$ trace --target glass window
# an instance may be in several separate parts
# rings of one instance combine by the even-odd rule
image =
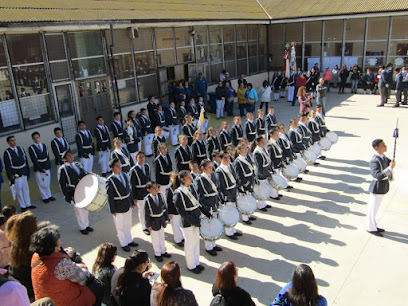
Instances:
[[[248,40],[257,40],[258,29],[257,25],[248,25]]]
[[[257,43],[256,41],[252,41],[248,43],[248,49],[249,57],[253,57],[255,56],[256,58],[257,54]]]
[[[132,41],[133,41],[133,46],[135,51],[153,50],[151,49],[153,49],[152,30],[153,29],[147,28],[143,28],[141,29],[133,30],[135,37]]]
[[[222,62],[222,45],[210,45],[210,59],[212,63],[218,63]]]
[[[249,73],[252,74],[256,73],[258,72],[257,57],[250,57],[249,60],[249,71],[250,69]]]
[[[362,67],[363,44],[363,43],[364,42],[346,42],[345,45],[345,55],[343,64],[344,64],[349,68],[356,64],[360,67]]]
[[[133,65],[132,58],[131,54],[123,54],[121,55],[114,55],[114,64],[115,62],[116,71],[118,79],[134,78],[133,69]]]
[[[50,67],[52,79],[55,81],[60,80],[64,80],[69,79],[69,74],[67,61],[57,61],[59,62],[54,62],[50,63]]]
[[[207,26],[198,26],[194,29],[196,29],[196,32],[194,37],[196,46],[198,45],[202,45],[207,44]]]
[[[154,55],[153,51],[149,51],[151,52],[147,52],[139,53],[135,54],[135,60],[136,72],[138,75],[149,74],[155,73],[155,68]]]
[[[235,42],[235,38],[234,27],[233,25],[229,25],[227,26],[223,26],[223,29],[224,43],[231,42]]]
[[[73,59],[72,61],[74,73],[75,78],[86,78],[91,77],[97,75],[101,75],[106,74],[105,60],[104,57],[95,57],[97,58]]]
[[[247,39],[247,26],[245,25],[236,25],[236,40],[239,41],[246,41]]]
[[[247,54],[247,44],[245,43],[237,43],[237,59],[243,59],[245,58],[246,60]]]
[[[238,73],[236,74],[238,75],[242,73],[246,75],[248,73],[247,70],[247,59],[240,59],[242,60],[237,60]]]
[[[23,118],[24,124],[27,127],[50,121],[54,119],[54,107],[51,102],[49,94],[40,94],[33,96],[29,96],[20,98],[20,105]]]
[[[332,20],[324,22],[325,30],[325,37],[323,53],[323,64],[321,68],[329,67],[332,70],[336,64],[339,68],[341,66],[342,48],[343,23],[343,20]]]
[[[35,63],[40,63],[44,62],[42,54],[40,38],[39,34],[25,34],[21,35],[11,35],[7,37],[9,52],[12,64],[17,65]]]
[[[264,25],[260,25],[259,28],[259,44],[258,48],[259,56],[260,67],[260,71],[263,71],[267,69],[267,59],[266,40],[266,26]]]
[[[368,23],[367,40],[387,40],[388,36],[389,20],[388,16],[383,18],[368,18]]]
[[[177,61],[179,64],[182,63],[192,62],[193,60],[192,48],[191,47],[189,48],[178,48],[177,51]]]
[[[346,26],[345,40],[362,40],[364,39],[365,31],[365,19],[349,19],[345,20]]]
[[[313,22],[305,22],[305,41],[321,41],[322,33],[322,22],[320,21],[315,21]]]
[[[226,70],[229,74],[230,79],[235,77],[237,76],[236,73],[235,60],[233,61],[226,61],[225,64],[225,68]]]
[[[286,24],[286,34],[285,41],[288,43],[294,42],[301,43],[303,39],[302,36],[302,23],[290,23]]]
[[[269,39],[271,44],[283,44],[284,42],[284,24],[271,24],[269,30]]]
[[[210,44],[213,44],[222,43],[222,37],[221,26],[209,26],[210,42]]]
[[[128,29],[115,29],[113,33],[114,37],[114,45],[113,50],[114,54],[130,52],[131,51],[130,30]],[[105,33],[106,41],[108,46],[110,46],[112,42],[111,37],[111,31],[106,29]]]
[[[87,31],[85,32],[68,33],[68,38],[70,53],[72,58],[90,57],[91,56],[103,55],[103,49],[101,31]]]
[[[235,60],[235,45],[234,43],[224,44],[224,55],[225,61],[234,60]]]
[[[175,54],[174,49],[170,49],[168,50],[159,50],[157,51],[158,59],[158,64],[159,66],[163,66],[174,65],[175,63]]]
[[[407,28],[408,20],[408,16],[400,16],[398,17],[392,17],[392,27],[390,44],[389,49],[389,61],[393,63],[396,67],[400,67],[404,65],[408,65],[408,33]]]
[[[137,79],[139,95],[139,100],[142,100],[147,99],[149,95],[157,96],[159,95],[158,91],[157,80],[156,75],[149,75],[151,76],[139,77]]]
[[[211,65],[211,82],[214,83],[218,82],[220,78],[220,74],[221,72],[224,68],[222,63],[218,64],[215,64]]]
[[[46,40],[46,41],[48,57],[50,61],[57,60],[65,60],[66,58],[64,39],[64,38],[62,34],[48,34],[45,36]]]
[[[134,78],[130,78],[132,79],[122,80],[118,80],[118,84],[120,101],[121,104],[125,104],[127,103],[136,101],[136,96],[135,83]]]
[[[199,62],[207,62],[208,50],[207,46],[203,46],[205,45],[201,46],[197,46],[196,49],[196,61]]]
[[[333,20],[329,21],[324,21],[325,27],[325,33],[324,38],[325,42],[336,41],[340,42],[342,41],[343,29],[343,20]]]
[[[305,46],[305,67],[308,71],[309,70],[317,63],[321,70],[320,60],[321,50],[321,43],[306,43]]]
[[[270,47],[271,56],[272,56],[270,64],[270,68],[273,70],[278,70],[282,71],[283,70],[284,60],[283,58],[284,54],[284,48],[283,44],[272,44]],[[301,53],[300,56],[301,58]]]
[[[155,29],[156,43],[156,48],[159,49],[174,48],[174,36],[173,29],[171,28],[157,28]]]
[[[176,47],[184,47],[191,46],[192,44],[192,36],[190,33],[191,29],[188,27],[183,27],[179,28],[175,28],[175,35],[176,43]]]
[[[398,17],[392,17],[392,26],[391,39],[397,39],[404,40],[408,39],[408,33],[407,28],[408,20],[408,16],[400,16]]]

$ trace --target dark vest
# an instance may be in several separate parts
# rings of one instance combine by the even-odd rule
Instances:
[[[125,213],[129,210],[132,205],[134,205],[129,182],[127,174],[122,172],[120,175],[125,182],[125,186],[121,180],[120,180],[113,174],[107,179],[106,184],[108,199],[110,210],[112,214],[117,213]]]
[[[35,173],[36,172],[42,170],[47,170],[51,169],[51,163],[49,159],[49,155],[47,147],[45,144],[41,144],[42,148],[42,150],[39,149],[36,144],[34,144],[29,147],[29,151],[30,157],[33,163],[33,168]]]
[[[130,173],[133,197],[138,200],[143,200],[144,198],[148,193],[146,187],[147,182],[151,181],[151,176],[150,167],[146,162],[143,166],[146,174],[142,173],[144,172],[139,168],[138,164],[133,167],[132,166]]]
[[[105,124],[102,129],[98,126],[96,127],[94,131],[94,135],[97,141],[97,151],[105,151],[112,148],[111,147],[110,136],[109,129]]]
[[[181,145],[176,149],[175,154],[175,156],[177,164],[177,169],[180,173],[181,170],[189,170],[189,163],[191,160],[191,152],[188,146],[187,145],[184,149]],[[187,149],[187,153],[186,151]]]
[[[154,161],[155,167],[155,177],[156,183],[160,184],[161,185],[167,185],[169,184],[169,180],[170,174],[173,170],[173,168],[171,160],[169,154],[166,154],[167,159],[167,163],[164,157],[160,154],[160,155],[156,157]]]

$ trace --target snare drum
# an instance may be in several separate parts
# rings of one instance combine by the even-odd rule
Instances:
[[[107,194],[105,185],[106,181],[104,178],[95,174],[91,173],[83,177],[78,183],[75,188],[74,199],[76,207],[84,209],[95,212],[100,210],[104,207],[107,202]]]
[[[308,165],[313,165],[314,163],[317,159],[317,157],[315,153],[308,149],[303,152],[302,156]]]
[[[246,215],[251,215],[257,208],[257,202],[255,197],[249,194],[245,194],[247,195],[242,195],[238,196],[237,201],[237,207],[240,213]]]
[[[273,188],[277,190],[281,190],[287,188],[288,186],[287,182],[285,180],[280,174],[276,173],[274,174],[272,174],[272,176],[270,180],[269,181]]]
[[[326,133],[326,137],[334,144],[337,143],[338,139],[338,135],[334,132],[331,131]]]
[[[302,157],[298,156],[297,158],[293,160],[293,164],[297,167],[298,167],[300,172],[304,172],[307,166],[307,163],[306,162]]]
[[[200,234],[203,239],[209,241],[214,241],[220,238],[223,233],[224,227],[221,221],[217,218],[212,218],[210,219],[206,217],[205,217],[200,220]]]
[[[321,153],[321,148],[318,142],[316,142],[310,147],[309,151],[310,150],[316,154],[316,156],[319,156]]]
[[[259,181],[259,184],[255,184],[254,187],[254,196],[259,200],[264,200],[269,199],[273,191],[271,186],[265,181]]]
[[[221,220],[225,227],[232,227],[236,225],[239,221],[241,217],[240,213],[236,207],[226,204],[228,205],[221,205],[218,209],[218,215],[220,220]]]
[[[325,137],[321,138],[323,139],[320,139],[319,143],[321,147],[322,150],[326,151],[330,150],[330,149],[332,145],[332,143],[329,138]]]
[[[290,180],[297,178],[297,175],[298,177],[300,171],[298,167],[293,163],[288,164],[290,165],[285,165],[282,172],[284,177],[285,177]]]

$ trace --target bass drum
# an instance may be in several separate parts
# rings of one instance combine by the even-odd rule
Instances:
[[[326,151],[330,150],[330,149],[332,145],[332,143],[329,138],[325,137],[321,138],[323,139],[320,139],[319,143],[321,147],[322,150]]]
[[[227,205],[223,205],[219,206],[218,210],[218,215],[220,220],[221,220],[225,227],[232,227],[236,225],[239,221],[241,217],[240,213],[236,207],[231,205],[225,204]]]
[[[302,156],[308,165],[312,165],[316,162],[317,158],[316,154],[309,149],[303,152]]]
[[[107,194],[105,185],[106,181],[104,178],[95,174],[91,173],[84,176],[78,183],[75,188],[74,199],[76,207],[84,209],[95,212],[100,210],[104,207],[107,202]]]
[[[309,150],[310,150],[318,156],[321,154],[321,147],[318,142],[316,142],[311,146],[310,146]]]
[[[326,137],[334,144],[337,143],[338,139],[338,135],[334,132],[331,131],[326,133]]]
[[[288,187],[288,185],[284,178],[279,174],[277,173],[273,174],[270,180],[269,181],[273,188],[277,190],[282,190]]]
[[[237,201],[237,207],[241,214],[247,215],[251,215],[257,208],[257,202],[255,197],[249,194],[245,194],[247,195],[242,195],[238,196]]]
[[[297,167],[298,167],[298,168],[300,172],[304,172],[308,164],[306,162],[302,157],[298,156],[297,158],[293,160],[293,164]]]
[[[220,238],[223,232],[224,228],[223,223],[217,218],[213,218],[209,219],[208,217],[205,217],[200,220],[200,234],[203,239],[209,241],[214,241]]]
[[[271,186],[265,181],[259,181],[259,184],[255,184],[254,187],[254,196],[259,200],[264,200],[269,199],[273,191]]]
[[[297,178],[297,175],[298,177],[300,171],[298,167],[293,163],[288,164],[290,165],[285,165],[282,172],[283,176],[290,180]]]

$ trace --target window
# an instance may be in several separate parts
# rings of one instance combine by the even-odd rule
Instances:
[[[149,95],[158,96],[158,91],[157,80],[156,75],[149,75],[151,76],[138,77],[137,80],[139,95],[139,99],[142,100],[147,99]]]
[[[349,19],[345,21],[346,32],[345,35],[344,62],[343,63],[349,68],[356,64],[360,67],[362,67],[362,59],[364,47],[365,25],[365,19]]]
[[[392,29],[389,50],[389,61],[393,63],[396,67],[400,67],[404,65],[408,65],[408,31],[406,30],[406,26],[408,22],[408,16],[401,16],[399,17],[392,17]]]
[[[54,81],[59,81],[66,80],[70,78],[68,62],[66,55],[66,48],[63,33],[47,33],[45,36],[46,45],[48,57],[48,60],[50,64],[51,76]]]
[[[317,63],[320,68],[321,66],[320,60],[321,54],[321,50],[322,28],[322,21],[317,21],[313,22],[304,22],[305,30],[305,52],[304,67],[309,70]]]
[[[302,67],[302,56],[303,28],[303,23],[287,23],[289,24],[286,24],[285,34],[286,32],[285,40],[286,44],[291,44],[293,41],[296,45],[295,44],[296,59],[296,66],[298,67]]]
[[[274,70],[283,70],[283,66],[284,62],[283,60],[284,50],[284,24],[272,24],[274,25],[270,25],[269,32],[269,37],[270,51],[272,58],[272,60],[270,64],[270,68]]]
[[[136,51],[153,50],[152,29],[148,28],[145,28],[141,29],[134,29],[133,31],[135,38],[133,38],[133,46],[135,53]]]
[[[157,28],[155,30],[158,61],[158,66],[170,66],[176,64],[174,38],[174,33],[172,28]]]
[[[341,65],[342,50],[343,30],[343,20],[333,20],[324,22],[325,32],[324,39],[323,60],[323,64],[321,68],[324,69],[328,67],[332,70],[336,64],[340,69]]]
[[[194,36],[196,48],[195,52],[196,60],[199,63],[203,63],[208,61],[208,47],[207,42],[208,44],[207,33],[207,26],[198,26],[196,27],[195,28],[196,32]]]
[[[222,42],[222,37],[221,26],[209,26],[210,42],[210,44],[221,44]]]
[[[236,77],[236,54],[235,31],[234,26],[224,26],[223,28],[224,42],[224,52],[225,68],[228,73],[229,73],[229,77],[232,78]]]
[[[258,48],[259,56],[259,65],[260,71],[265,71],[267,68],[267,58],[266,39],[266,25],[259,25],[259,44]]]
[[[155,73],[155,70],[154,55],[153,51],[147,51],[149,52],[136,53],[135,56],[136,73],[139,75],[142,75]]]
[[[379,65],[384,65],[386,56],[388,32],[389,24],[389,17],[383,18],[368,18],[367,40],[366,47],[365,61],[364,66],[367,68],[378,68]]]
[[[236,25],[236,38],[237,42],[240,41],[247,41],[247,26],[245,25]]]

